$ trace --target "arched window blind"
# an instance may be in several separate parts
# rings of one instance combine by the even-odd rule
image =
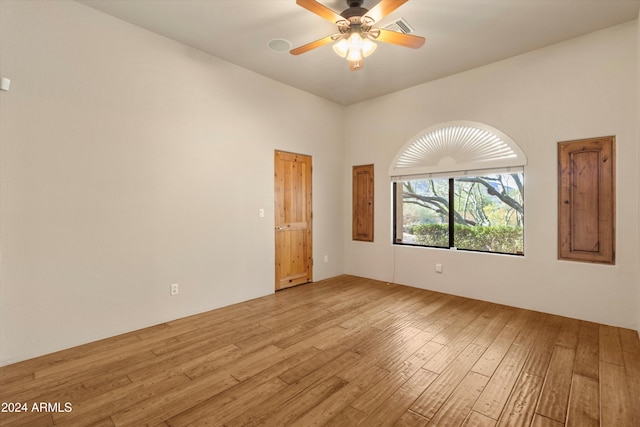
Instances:
[[[403,146],[396,156],[390,168],[389,173],[393,180],[400,180],[407,177],[461,176],[480,171],[484,173],[494,170],[514,172],[522,171],[527,162],[526,155],[512,139],[500,131],[485,124],[469,121],[455,121],[440,124],[427,129],[418,134]]]

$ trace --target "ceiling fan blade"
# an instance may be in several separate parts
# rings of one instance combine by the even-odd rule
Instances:
[[[372,18],[376,22],[380,21],[384,17],[389,14],[408,1],[409,0],[381,0],[377,5],[367,12],[365,16]]]
[[[371,33],[375,40],[389,43],[402,46],[416,49],[421,47],[425,42],[425,38],[420,36],[411,35],[393,31],[381,29],[376,29],[371,31]],[[379,34],[376,36],[373,35],[374,32]]]
[[[296,48],[291,50],[290,53],[293,55],[298,55],[309,51],[316,48],[332,42],[332,41],[336,40],[335,35],[331,35]]]
[[[321,4],[314,0],[297,0],[296,3],[300,6],[321,17],[334,23],[345,20],[342,16],[325,6]]]

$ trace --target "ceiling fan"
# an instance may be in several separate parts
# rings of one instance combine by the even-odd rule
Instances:
[[[412,48],[420,48],[426,40],[422,37],[373,27],[375,23],[409,0],[382,0],[370,10],[362,7],[363,0],[347,0],[348,8],[339,14],[315,0],[297,0],[296,3],[306,9],[336,24],[339,32],[291,50],[291,54],[298,55],[332,42],[336,42],[333,46],[335,52],[349,61],[351,71],[360,70],[363,66],[363,58],[369,56],[376,48],[375,40]]]

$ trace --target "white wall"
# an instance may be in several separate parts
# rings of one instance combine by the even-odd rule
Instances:
[[[638,162],[638,77],[637,22],[633,21],[513,58],[356,105],[347,108],[345,182],[352,165],[374,163],[376,168],[375,217],[375,243],[351,242],[346,231],[346,273],[379,279],[593,321],[633,328],[638,326]],[[391,196],[388,169],[396,153],[413,136],[432,125],[453,120],[472,120],[493,126],[513,138],[527,154],[529,162],[525,169],[525,257],[494,255],[425,248],[391,246]],[[617,152],[617,251],[615,266],[557,261],[557,141],[616,134]],[[444,263],[444,273],[434,273],[434,263]],[[345,204],[350,200],[350,186],[344,186]],[[349,224],[349,212],[345,212],[345,224]]]
[[[640,271],[638,272],[637,281],[638,286],[637,291],[637,308],[636,306],[637,319],[636,328],[640,337]],[[640,111],[640,53],[638,59],[637,72],[638,70],[638,108]],[[640,173],[637,188],[637,201],[639,205],[638,223],[640,228]],[[637,46],[638,52],[640,52],[640,10],[638,15],[637,42]],[[638,144],[640,147],[640,112],[639,110],[637,119],[638,123]],[[638,249],[638,269],[640,270],[640,234],[639,232]],[[640,164],[640,150],[639,148],[636,164]]]
[[[637,186],[639,82],[636,23],[626,24],[505,61],[347,108],[319,99],[145,31],[72,1],[0,1],[0,75],[12,79],[11,92],[0,92],[0,365],[271,293],[273,289],[273,149],[282,149],[314,156],[314,253],[317,260],[328,253],[331,263],[315,262],[314,280],[350,273],[612,324],[640,328],[639,225]],[[386,172],[395,154],[410,137],[433,124],[462,119],[481,121],[508,133],[530,157],[526,172],[526,256],[522,258],[391,246],[390,187]],[[611,134],[618,136],[618,249],[616,267],[556,261],[556,192],[555,147],[557,141]],[[376,243],[350,242],[351,165],[376,164]],[[169,297],[169,283],[180,283],[181,295]],[[436,261],[445,265],[442,276],[432,272]],[[258,208],[266,208],[266,218],[258,219]]]
[[[273,189],[273,151],[280,149],[314,156],[314,253],[317,259],[328,253],[331,263],[315,262],[314,281],[343,273],[342,177],[334,171],[343,169],[343,107],[270,80],[71,1],[0,1],[0,75],[12,79],[11,91],[0,93],[0,233],[1,255],[0,298],[0,365],[272,293],[274,288]],[[180,283],[180,295],[169,297],[169,284]],[[258,218],[259,207],[266,210],[266,218]]]

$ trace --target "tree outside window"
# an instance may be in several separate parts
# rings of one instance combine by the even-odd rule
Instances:
[[[520,255],[524,254],[524,173],[504,173],[448,178],[427,178],[399,181],[395,183],[396,229],[395,243],[447,248],[454,247],[458,249]]]

